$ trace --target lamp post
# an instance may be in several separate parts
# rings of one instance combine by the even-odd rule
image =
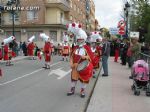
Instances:
[[[15,36],[15,10],[14,11],[13,7],[10,13],[12,14],[12,35]],[[16,5],[17,1],[18,0],[10,0],[7,2],[7,6],[12,6],[12,7]]]
[[[129,25],[128,27],[129,23],[128,25],[128,19],[129,13],[130,5],[127,1],[125,4],[124,12],[125,10],[125,17],[126,21],[125,19],[126,23],[126,36],[128,39],[128,33],[129,33],[128,29]]]

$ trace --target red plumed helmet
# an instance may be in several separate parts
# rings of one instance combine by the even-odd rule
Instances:
[[[83,26],[80,24],[77,26],[80,28]]]
[[[72,23],[72,27],[75,27],[75,23]]]
[[[72,34],[71,33],[70,38],[73,38],[74,35]]]

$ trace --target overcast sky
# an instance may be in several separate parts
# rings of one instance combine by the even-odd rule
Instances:
[[[96,12],[96,20],[97,18],[101,27],[108,27],[106,28],[112,27],[116,27],[118,23],[118,22],[121,18],[120,13],[121,15],[122,6],[123,2],[122,4],[122,0],[94,0],[95,4]]]

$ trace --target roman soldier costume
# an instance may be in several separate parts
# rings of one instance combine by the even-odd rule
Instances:
[[[102,43],[102,37],[101,37],[99,32],[92,32],[90,38],[91,36],[91,43],[92,41],[91,45],[91,49],[94,55],[94,57],[96,61],[93,62],[94,69],[93,72],[93,78],[97,77],[95,76],[96,74],[95,73],[98,68],[99,70],[100,65],[99,65],[101,53],[102,48],[101,47],[99,44],[101,41]]]
[[[70,60],[70,64],[72,69],[71,74],[71,88],[69,92],[67,94],[68,96],[73,95],[75,91],[75,87],[77,83],[78,80],[80,80],[81,84],[81,89],[80,94],[83,99],[85,96],[85,92],[86,86],[89,82],[92,76],[93,72],[93,66],[92,61],[93,57],[94,57],[92,52],[90,48],[90,47],[85,44],[85,41],[87,37],[86,33],[82,29],[78,24],[74,23],[72,25],[72,30],[74,30],[75,26],[78,30],[78,33],[74,33],[76,36],[77,45],[75,46],[74,47],[71,54]]]
[[[52,51],[51,44],[49,40],[49,35],[48,37],[45,33],[41,33],[40,36],[45,42],[45,44],[43,50],[44,55],[45,59],[45,67],[43,68],[47,69],[50,69],[51,55]]]
[[[27,51],[29,57],[30,55],[30,59],[34,59],[34,50],[35,46],[33,41],[35,38],[35,36],[33,36],[28,40]]]
[[[3,46],[4,54],[3,58],[6,62],[7,60],[6,65],[7,66],[8,66],[12,65],[10,59],[11,61],[12,56],[12,52],[9,48],[8,44],[14,40],[16,38],[13,36],[8,37],[10,38],[4,39],[2,44]]]
[[[62,53],[62,57],[64,62],[65,60],[68,61],[68,57],[70,52],[70,47],[68,42],[69,38],[66,32],[64,34],[63,40]]]
[[[52,51],[50,42],[45,42],[44,48],[44,52],[45,62],[45,67],[46,69],[50,69],[50,65],[51,57],[51,53]]]

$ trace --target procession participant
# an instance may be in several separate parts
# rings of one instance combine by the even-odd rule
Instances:
[[[86,33],[80,28],[78,28],[79,32],[75,34],[76,36],[77,46],[74,46],[74,48],[71,55],[70,60],[70,64],[72,69],[71,74],[71,89],[67,94],[68,96],[73,95],[75,91],[75,87],[77,83],[78,80],[80,80],[81,84],[81,88],[80,92],[81,98],[84,98],[85,96],[85,91],[86,87],[90,80],[92,76],[93,70],[92,60],[93,54],[90,48],[91,47],[88,47],[85,43],[85,41],[87,37]],[[86,64],[85,69],[81,69],[83,68],[80,66],[84,65],[85,62]],[[77,25],[79,24],[74,24]]]
[[[43,53],[41,49],[37,49],[37,56],[39,60],[42,60],[42,57]]]
[[[62,46],[61,43],[58,43],[58,53],[59,57],[62,53],[61,54],[62,50]]]
[[[69,38],[67,34],[67,32],[65,32],[63,37],[63,41],[62,52],[62,57],[63,59],[61,60],[66,61],[64,60],[68,61],[69,51],[70,53],[70,47],[68,42]]]
[[[3,40],[2,44],[4,52],[4,54],[3,58],[6,62],[6,66],[10,66],[14,64],[11,64],[11,61],[12,53],[9,49],[9,45],[7,45],[15,39],[15,37],[14,36],[10,36],[9,38]]]
[[[34,48],[35,46],[33,41],[35,38],[35,36],[32,36],[28,41],[27,49],[27,53],[30,59],[33,60],[34,60]]]
[[[45,41],[44,49],[45,63],[45,69],[50,69],[51,56],[52,48],[51,50],[51,45],[49,41]]]
[[[99,63],[100,61],[100,57],[102,53],[101,54],[102,50],[102,49],[100,45],[99,44],[101,41],[102,43],[102,37],[101,37],[99,32],[92,32],[91,35],[91,43],[92,41],[91,45],[91,49],[93,53],[96,60],[94,64],[93,63],[94,68],[93,73],[93,78],[96,78],[96,72],[100,67]]]
[[[45,59],[45,66],[42,68],[49,69],[50,69],[51,55],[52,51],[51,46],[51,44],[49,40],[49,35],[48,37],[45,33],[41,33],[40,36],[45,42],[45,44],[43,50],[44,55]]]

